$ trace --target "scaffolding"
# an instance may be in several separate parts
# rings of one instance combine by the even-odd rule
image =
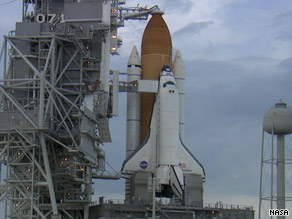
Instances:
[[[3,53],[9,53],[9,59],[8,66],[4,66],[4,78],[0,86],[2,107],[0,115],[2,122],[0,126],[1,148],[1,162],[7,166],[5,189],[5,194],[2,195],[6,202],[5,215],[9,218],[34,218],[34,216],[42,218],[58,218],[62,215],[66,215],[70,218],[85,218],[91,200],[92,188],[91,168],[96,168],[100,148],[98,143],[100,139],[95,133],[98,116],[102,116],[104,112],[90,111],[84,106],[84,97],[89,91],[85,88],[84,84],[92,80],[96,71],[91,71],[95,66],[88,66],[88,57],[80,47],[84,42],[77,44],[75,39],[66,39],[59,36],[15,36],[5,36]],[[105,101],[99,104],[107,105]],[[95,58],[94,62],[99,62]]]

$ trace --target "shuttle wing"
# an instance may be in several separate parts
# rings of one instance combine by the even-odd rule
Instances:
[[[205,171],[202,165],[195,157],[187,148],[180,139],[180,146],[178,150],[179,161],[179,165],[185,174],[186,173],[193,173],[198,174],[204,177],[205,175]]]
[[[153,107],[151,122],[149,131],[145,141],[123,162],[121,171],[123,176],[123,177],[127,178],[126,175],[131,174],[136,171],[140,171],[155,172],[156,166],[157,161],[156,163],[157,158],[156,154],[157,148],[156,149],[157,141],[157,124],[156,126],[157,118],[157,113],[158,109],[157,102],[156,104],[157,98]]]

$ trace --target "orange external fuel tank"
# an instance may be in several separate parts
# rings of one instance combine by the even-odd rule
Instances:
[[[170,33],[166,23],[162,17],[162,12],[154,12],[152,16],[145,29],[142,40],[141,51],[141,56],[142,72],[141,79],[149,79],[158,80],[160,73],[161,68],[166,64],[170,65],[172,68],[172,42]],[[140,140],[140,144],[144,141],[147,135],[150,125],[151,116],[155,98],[155,94],[147,93],[141,93],[141,109]]]

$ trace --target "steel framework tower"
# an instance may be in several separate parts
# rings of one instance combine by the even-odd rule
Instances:
[[[1,180],[0,189],[0,199],[5,200],[5,218],[88,218],[88,211],[93,192],[92,187],[92,178],[116,178],[120,176],[110,176],[105,173],[105,156],[100,144],[111,141],[108,123],[108,118],[116,114],[116,101],[118,89],[114,89],[115,84],[110,83],[109,54],[117,54],[117,49],[121,42],[117,35],[117,28],[123,25],[124,19],[145,19],[151,10],[143,8],[120,8],[124,1],[90,0],[23,0],[23,21],[16,24],[16,30],[11,32],[5,37],[0,56],[3,67],[2,71],[3,75],[0,86],[0,164],[6,165],[6,178]]]

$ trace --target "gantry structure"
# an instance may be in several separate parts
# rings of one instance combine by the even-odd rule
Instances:
[[[0,199],[5,201],[5,218],[88,218],[89,209],[93,192],[92,178],[119,178],[119,175],[109,175],[105,168],[105,154],[101,146],[104,142],[110,142],[109,118],[117,114],[117,103],[119,88],[118,71],[114,71],[112,76],[109,66],[110,54],[114,55],[121,44],[121,40],[117,35],[118,27],[122,27],[126,19],[145,19],[156,7],[150,9],[139,7],[121,7],[126,2],[117,0],[23,0],[23,12],[22,21],[16,23],[16,29],[4,37],[3,44],[0,55],[2,80],[0,86],[0,169],[0,178],[5,172],[5,176],[0,181]]]

